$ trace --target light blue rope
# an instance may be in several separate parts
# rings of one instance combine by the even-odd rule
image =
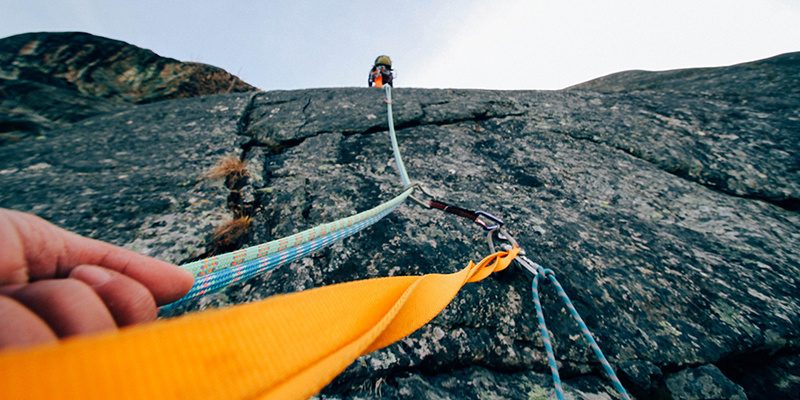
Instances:
[[[564,400],[564,396],[562,384],[560,379],[558,367],[556,361],[554,352],[544,317],[542,308],[538,294],[538,280],[540,273],[534,276],[532,283],[533,297],[538,323],[538,327],[543,339],[544,346],[547,354],[547,359],[555,389],[556,397],[560,400]]]
[[[217,255],[185,264],[179,267],[190,272],[196,277],[206,275],[224,269],[230,268],[246,262],[262,258],[274,253],[312,241],[331,232],[340,230],[370,218],[388,209],[393,208],[405,201],[413,190],[409,188],[399,195],[390,200],[370,209],[351,216],[328,223],[322,224],[306,230],[286,237],[227,253]]]
[[[558,295],[566,306],[573,319],[578,323],[583,337],[593,351],[597,360],[600,362],[605,373],[611,381],[614,387],[624,400],[630,400],[630,396],[619,380],[610,364],[597,343],[563,288],[557,280],[554,272],[550,269],[545,269],[541,266],[534,263],[537,273],[533,279],[532,284],[532,292],[540,331],[542,335],[554,384],[556,395],[559,400],[564,400],[564,395],[562,385],[560,379],[553,349],[550,340],[540,302],[538,291],[538,280],[540,276],[546,276],[555,287]]]
[[[388,124],[391,143],[398,171],[400,175],[402,184],[404,188],[408,188],[411,184],[401,156],[395,132],[393,119],[391,85],[386,84],[384,87],[386,96]]]

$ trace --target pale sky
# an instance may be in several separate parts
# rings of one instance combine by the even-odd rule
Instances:
[[[4,23],[0,24],[0,37],[32,31],[83,31],[124,41],[182,61],[198,61],[222,67],[261,89],[293,89],[366,85],[366,75],[377,54],[391,55],[397,75],[396,87],[484,88],[489,89],[558,89],[615,72],[632,69],[658,70],[727,65],[800,50],[800,0],[604,0],[384,1],[246,1],[194,0],[0,0]]]

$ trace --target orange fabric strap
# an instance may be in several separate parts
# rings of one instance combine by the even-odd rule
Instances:
[[[515,248],[507,252],[495,253],[452,274],[435,274],[368,279],[333,285],[292,294],[275,296],[263,301],[217,310],[198,313],[106,334],[65,340],[56,344],[0,353],[0,399],[139,399],[162,398],[191,399],[272,399],[307,398],[320,390],[359,356],[384,347],[408,335],[435,317],[452,299],[464,284],[481,280],[493,272],[506,268],[520,251]]]

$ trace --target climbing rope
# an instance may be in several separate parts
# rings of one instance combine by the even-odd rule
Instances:
[[[402,204],[411,193],[410,188],[392,199],[366,211],[328,223],[322,224],[290,236],[231,252],[214,256],[182,265],[181,267],[196,276],[203,276],[219,270],[226,269],[294,247],[299,246],[328,234],[348,228],[368,220],[373,219],[377,216],[382,216],[392,211]]]
[[[547,277],[554,286],[558,295],[568,310],[573,319],[576,321],[585,340],[589,345],[615,389],[619,392],[623,399],[629,400],[630,396],[622,385],[616,374],[589,330],[555,276],[555,273],[550,269],[545,269],[537,264],[537,270],[538,274],[533,278],[532,285],[532,292],[539,325],[539,329],[544,339],[548,360],[559,400],[564,398],[563,392],[558,374],[558,368],[555,362],[554,352],[550,343],[549,337],[539,298],[538,289],[538,284],[539,278],[543,276]]]
[[[596,358],[600,363],[605,373],[618,393],[626,400],[630,400],[630,396],[619,380],[611,365],[608,361],[585,323],[570,299],[556,278],[553,270],[546,269],[526,256],[524,250],[520,249],[520,254],[515,260],[525,269],[534,276],[531,284],[533,300],[536,312],[539,332],[542,336],[549,367],[554,385],[557,400],[564,400],[564,393],[552,344],[545,320],[538,289],[540,277],[547,277],[556,289],[557,294],[567,308],[571,316],[577,323],[584,339],[593,351]],[[499,237],[507,242],[502,245],[503,249],[520,248],[514,238],[504,230],[500,228],[497,232]],[[494,251],[493,236],[495,232],[490,232],[488,238],[490,250]]]
[[[372,225],[399,207],[412,192],[414,188],[410,188],[394,198],[374,208],[355,215],[315,227],[293,235],[266,243],[227,253],[186,264],[181,267],[195,275],[195,281],[189,292],[182,298],[162,308],[162,312],[167,312],[179,305],[184,304],[206,294],[213,293],[236,283],[294,261],[329,245],[352,235]]]
[[[384,85],[387,108],[387,115],[390,138],[398,172],[400,176],[403,187],[407,189],[411,184],[402,159],[400,152],[398,143],[395,132],[392,108],[392,85]]]

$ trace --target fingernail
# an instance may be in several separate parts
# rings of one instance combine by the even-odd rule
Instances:
[[[75,277],[93,287],[102,285],[109,281],[113,276],[103,268],[91,266],[82,266],[77,268],[74,272]]]

